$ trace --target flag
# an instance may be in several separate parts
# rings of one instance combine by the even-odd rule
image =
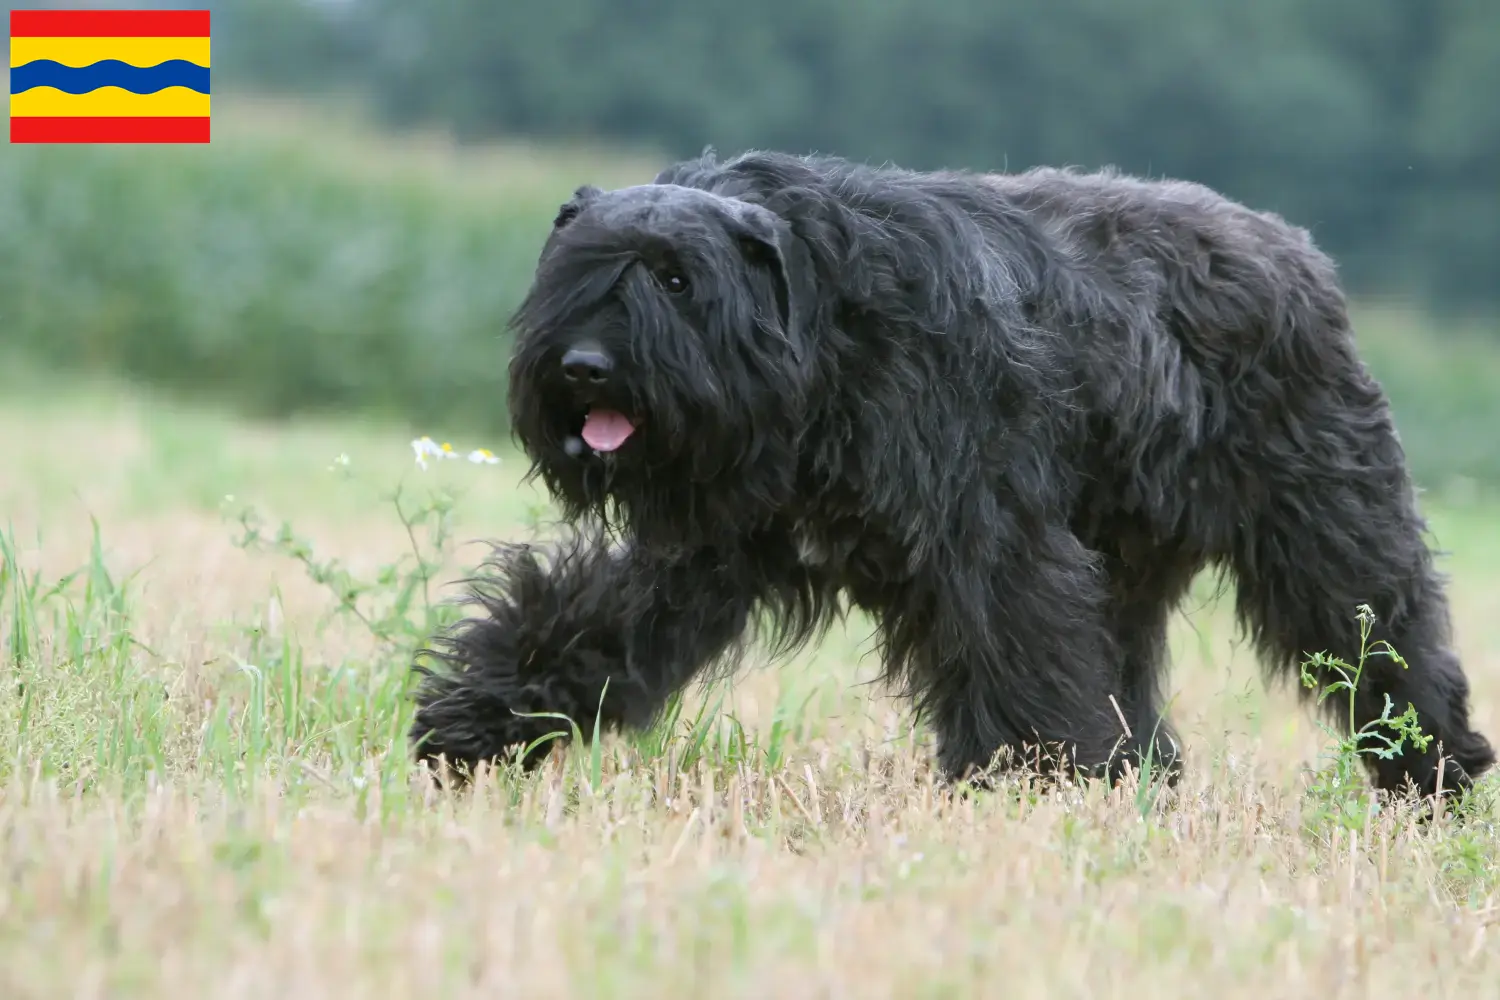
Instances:
[[[29,10],[10,12],[10,141],[16,143],[207,143],[210,138],[210,12],[206,10]]]

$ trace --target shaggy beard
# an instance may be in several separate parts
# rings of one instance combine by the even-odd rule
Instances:
[[[706,375],[668,384],[660,378],[617,392],[614,405],[640,424],[620,453],[595,453],[578,438],[581,409],[565,388],[546,375],[546,351],[522,350],[516,356],[510,394],[512,424],[516,437],[531,460],[530,478],[540,478],[569,522],[589,518],[637,544],[666,551],[719,545],[767,526],[796,494],[797,437],[789,417],[799,402],[775,396],[766,385],[723,387],[729,399],[757,401],[754,407],[694,405],[694,388],[709,384]],[[712,378],[722,386],[727,377],[721,369]]]

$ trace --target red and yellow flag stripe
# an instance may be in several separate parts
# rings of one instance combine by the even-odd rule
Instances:
[[[72,11],[11,11],[11,142],[208,142],[210,135],[210,13],[205,10],[106,10]]]

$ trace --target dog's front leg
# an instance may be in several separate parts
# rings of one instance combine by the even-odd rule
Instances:
[[[632,550],[610,550],[598,537],[583,536],[548,553],[544,561],[530,545],[501,546],[472,585],[471,596],[484,613],[461,622],[434,642],[435,666],[417,666],[423,677],[415,696],[418,705],[410,735],[418,760],[445,759],[468,770],[567,726],[555,718],[526,718],[531,713],[561,713],[574,721],[586,739],[593,733],[596,717],[605,728],[647,726],[670,696],[732,647],[744,631],[754,602],[753,590],[736,572],[737,561],[714,549],[668,557]],[[544,756],[549,745],[526,759],[532,765]]]
[[[998,751],[1011,751],[1006,767],[1030,766],[1051,773],[1076,767],[1093,772],[1108,762],[1124,737],[1109,699],[1117,654],[1103,613],[1108,599],[1089,552],[1064,528],[1054,527],[1022,544],[999,546],[993,564],[957,560],[940,566],[901,592],[881,613],[889,673],[907,680],[921,712],[936,731],[939,769],[952,780],[989,767]]]

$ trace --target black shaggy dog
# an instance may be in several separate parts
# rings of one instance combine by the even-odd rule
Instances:
[[[1150,752],[1177,771],[1177,745],[1159,714],[1168,617],[1200,568],[1220,566],[1237,582],[1237,612],[1269,669],[1294,673],[1312,651],[1357,659],[1361,603],[1410,667],[1374,656],[1359,695],[1356,724],[1414,705],[1433,745],[1371,764],[1379,788],[1435,791],[1466,787],[1496,759],[1487,739],[1469,727],[1468,684],[1451,646],[1448,609],[1384,394],[1358,358],[1335,268],[1303,231],[1192,184],[1045,169],[1009,176],[912,172],[756,151],[722,163],[709,156],[670,167],[652,183],[608,192],[585,186],[559,212],[518,315],[509,396],[513,429],[578,534],[543,559],[531,546],[501,547],[471,594],[484,611],[440,638],[419,689],[413,737],[420,758],[473,766],[556,728],[518,713],[563,712],[583,726],[646,726],[671,694],[714,665],[728,667],[757,623],[783,653],[815,637],[850,601],[876,620],[886,670],[936,732],[941,771],[958,778],[1009,748],[1031,761],[1040,747],[1093,774]]]

